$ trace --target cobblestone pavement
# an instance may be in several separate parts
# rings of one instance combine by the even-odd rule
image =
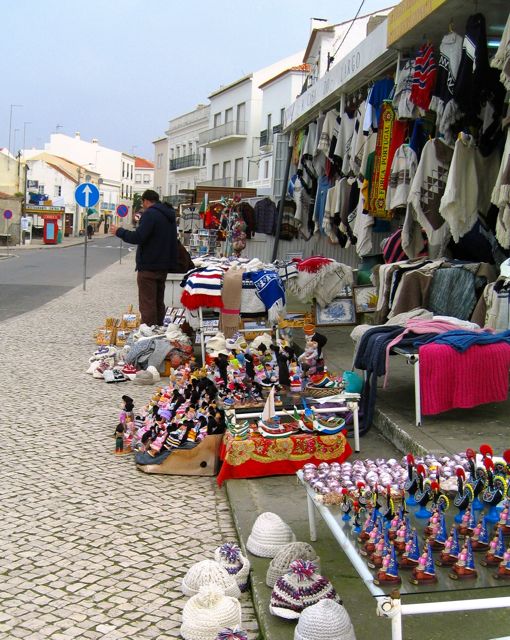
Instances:
[[[114,457],[112,434],[119,411],[121,394],[130,393],[138,408],[148,400],[151,388],[127,383],[109,385],[84,373],[94,346],[92,334],[108,315],[119,314],[136,301],[133,253],[120,264],[115,264],[88,281],[86,293],[79,287],[36,310],[0,323],[0,388],[2,392],[0,494],[0,638],[68,640],[72,638],[114,640],[130,638],[162,640],[179,637],[182,607],[186,600],[180,591],[180,580],[192,563],[211,556],[216,546],[236,536],[225,493],[217,488],[214,478],[155,476],[137,472],[131,456]],[[249,594],[243,596],[243,624],[253,640],[259,635]]]

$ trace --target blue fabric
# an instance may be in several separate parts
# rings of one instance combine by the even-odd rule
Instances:
[[[394,83],[392,79],[387,78],[376,81],[373,85],[369,100],[369,102],[374,108],[378,125],[381,113],[381,109],[383,101],[389,98],[394,86]]]
[[[323,176],[319,179],[318,184],[315,207],[315,217],[317,221],[320,232],[323,233],[323,221],[326,203],[327,194],[329,189],[331,188],[331,184],[329,179],[327,176]]]
[[[268,310],[272,308],[274,304],[280,302],[282,306],[285,305],[285,291],[280,277],[275,271],[265,270],[256,271],[251,273],[251,278],[257,290],[257,294]]]
[[[479,333],[467,330],[460,329],[445,332],[432,337],[420,344],[436,343],[450,346],[460,352],[464,352],[470,347],[474,345],[484,345],[505,342],[510,344],[510,330],[505,331],[498,333],[491,333],[485,332]]]

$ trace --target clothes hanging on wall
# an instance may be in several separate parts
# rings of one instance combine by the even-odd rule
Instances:
[[[412,83],[410,99],[412,103],[424,111],[429,108],[432,92],[434,88],[437,72],[434,49],[431,43],[425,43],[421,48],[416,56],[412,78]]]
[[[403,144],[397,150],[393,159],[389,175],[388,187],[386,197],[386,207],[389,212],[400,207],[406,207],[411,185],[415,175],[418,163],[417,155],[413,149],[407,144]]]

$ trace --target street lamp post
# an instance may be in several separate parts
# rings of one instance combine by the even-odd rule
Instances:
[[[22,106],[24,105],[16,104],[11,104],[10,107],[9,131],[9,138],[8,147],[9,155],[11,152],[11,143],[12,123],[12,116],[13,108],[23,107]],[[10,162],[8,165],[8,171],[10,167]]]

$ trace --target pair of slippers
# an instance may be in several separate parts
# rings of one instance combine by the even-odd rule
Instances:
[[[132,381],[136,384],[145,385],[154,384],[160,380],[160,375],[157,369],[153,366],[149,366],[146,370],[138,371]]]

